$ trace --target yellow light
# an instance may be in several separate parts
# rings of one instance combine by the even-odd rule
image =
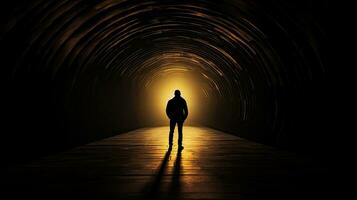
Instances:
[[[150,101],[148,101],[152,103],[152,109],[149,111],[157,122],[164,125],[167,125],[169,120],[167,117],[165,112],[167,103],[170,99],[174,97],[174,91],[177,89],[181,91],[181,96],[186,100],[188,107],[189,115],[185,123],[190,125],[197,115],[197,109],[199,109],[197,102],[200,93],[199,91],[197,78],[192,72],[181,67],[173,68],[161,70],[158,76],[157,74],[148,89],[150,94]]]

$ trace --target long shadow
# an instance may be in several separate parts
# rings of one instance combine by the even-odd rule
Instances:
[[[168,190],[168,197],[172,199],[180,199],[181,193],[181,180],[180,180],[182,175],[181,168],[182,170],[181,161],[182,159],[181,154],[181,150],[178,150],[177,153],[176,158],[173,169],[171,183]]]
[[[168,163],[172,149],[168,149],[160,165],[160,167],[152,182],[146,187],[144,189],[144,195],[143,199],[155,199],[159,198],[159,191],[162,181],[165,171],[168,165]]]

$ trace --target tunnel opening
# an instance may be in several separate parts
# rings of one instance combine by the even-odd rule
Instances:
[[[316,13],[316,8],[327,4],[312,5],[304,1],[290,4],[277,1],[199,1],[75,1],[50,2],[39,0],[28,3],[24,2],[13,6],[5,12],[5,22],[1,28],[1,57],[6,82],[5,95],[5,135],[3,149],[9,149],[17,143],[18,149],[7,155],[11,160],[17,156],[19,160],[81,144],[137,128],[151,126],[166,125],[164,107],[166,102],[173,94],[174,89],[181,89],[184,97],[188,100],[191,112],[187,124],[207,126],[270,145],[301,151],[314,151],[319,152],[327,150],[333,139],[322,133],[330,128],[323,125],[331,120],[328,106],[333,100],[329,98],[330,70],[326,31],[322,20],[326,13]]]

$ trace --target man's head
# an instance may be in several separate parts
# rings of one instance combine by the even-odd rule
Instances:
[[[179,97],[181,94],[182,93],[178,90],[174,90],[176,91],[174,93],[176,97]]]

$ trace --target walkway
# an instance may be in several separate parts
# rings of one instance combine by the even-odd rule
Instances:
[[[178,153],[176,143],[171,152],[167,152],[168,127],[139,129],[75,148],[71,150],[34,161],[28,164],[15,167],[7,170],[1,187],[14,197],[23,195],[27,197],[65,198],[70,200],[74,197],[96,199],[240,199],[299,199],[307,197],[320,197],[327,193],[328,180],[324,170],[316,163],[309,159],[294,154],[256,143],[212,129],[200,127],[184,127],[184,145],[185,149]]]

